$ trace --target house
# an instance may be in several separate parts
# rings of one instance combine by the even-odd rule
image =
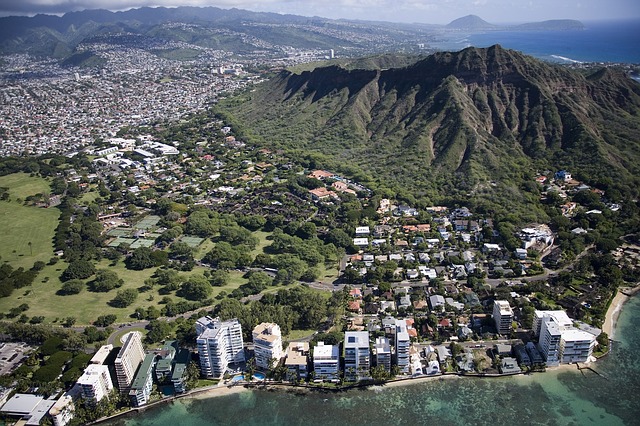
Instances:
[[[356,236],[368,236],[370,233],[370,228],[367,226],[358,226],[360,227],[356,227],[355,232]]]
[[[435,347],[436,352],[437,352],[440,363],[444,363],[448,360],[452,358],[452,355],[450,350],[447,346],[443,345],[440,345]]]
[[[358,247],[366,247],[369,245],[369,241],[368,238],[354,238],[353,240],[353,244]]]
[[[308,176],[309,178],[313,178],[321,180],[329,179],[334,177],[335,176],[333,173],[323,170],[313,170]]]
[[[465,372],[471,372],[475,371],[474,362],[474,357],[472,353],[464,352],[456,356],[455,360],[458,367],[460,371]]]
[[[431,309],[431,310],[435,310],[437,308],[441,306],[444,308],[446,302],[445,301],[444,297],[440,295],[433,295],[429,297],[429,301]]]
[[[521,260],[525,260],[527,257],[527,250],[522,248],[517,248],[515,251],[515,255],[517,259]]]
[[[510,374],[519,373],[522,371],[521,370],[517,363],[516,359],[515,359],[511,357],[505,357],[501,360],[499,368],[502,374]]]
[[[420,273],[415,269],[409,269],[406,271],[407,279],[412,280],[418,279],[420,277]]]
[[[413,302],[413,306],[415,310],[425,310],[427,306],[428,305],[426,300],[419,300]]]
[[[331,191],[324,187],[320,187],[315,189],[309,190],[309,192],[314,200],[325,200],[331,197],[333,198],[337,198],[337,194],[335,192]]]
[[[512,352],[512,346],[507,344],[496,344],[494,348],[494,352],[501,357],[510,356],[511,356]]]
[[[462,311],[464,308],[464,304],[460,302],[455,301],[453,298],[449,297],[445,298],[445,305],[447,305],[451,306],[454,310],[458,311]]]

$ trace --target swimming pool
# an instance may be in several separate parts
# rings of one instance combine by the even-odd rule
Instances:
[[[253,374],[253,379],[256,380],[264,380],[266,376],[265,377],[265,373],[257,372]],[[245,377],[244,374],[234,376],[231,380],[231,382],[245,381]]]

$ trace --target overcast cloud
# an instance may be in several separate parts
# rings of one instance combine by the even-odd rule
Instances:
[[[475,14],[492,23],[503,23],[526,22],[551,19],[569,19],[592,20],[640,17],[640,5],[637,0],[424,0],[240,0],[0,0],[0,15],[32,15],[38,13],[61,14],[66,12],[87,9],[95,9],[124,10],[137,7],[150,6],[215,6],[223,8],[237,8],[259,11],[337,18],[444,24],[467,14]]]

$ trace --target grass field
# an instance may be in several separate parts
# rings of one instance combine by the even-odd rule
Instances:
[[[0,177],[0,187],[9,187],[10,201],[0,201],[0,232],[2,243],[0,247],[0,261],[8,263],[15,268],[22,267],[30,269],[35,261],[42,261],[47,262],[53,255],[53,247],[52,240],[59,216],[59,210],[54,208],[48,209],[24,205],[16,199],[23,199],[28,196],[49,191],[49,184],[45,179],[32,177],[26,174],[20,173]]]

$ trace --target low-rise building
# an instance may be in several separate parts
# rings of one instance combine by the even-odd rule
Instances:
[[[307,378],[308,374],[308,366],[309,342],[290,342],[286,352],[285,366],[287,369],[287,380],[292,381],[303,380]]]

